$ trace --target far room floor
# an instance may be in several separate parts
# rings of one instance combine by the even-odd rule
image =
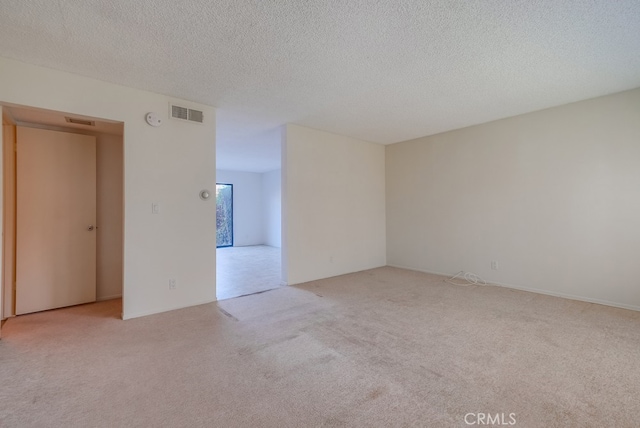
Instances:
[[[217,248],[217,256],[216,275],[217,279],[216,292],[218,300],[226,299],[265,291],[276,288],[282,285],[281,274],[281,248],[262,245],[256,246]]]

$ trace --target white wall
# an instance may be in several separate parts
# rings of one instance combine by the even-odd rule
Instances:
[[[281,248],[281,209],[282,205],[281,196],[281,169],[262,174],[263,232],[263,241],[265,245]]]
[[[233,220],[234,246],[242,246],[259,245],[263,244],[263,216],[262,193],[262,174],[258,173],[216,170],[216,183],[233,184]]]
[[[204,202],[199,199],[199,191],[206,188],[213,190],[215,183],[215,110],[209,107],[181,101],[182,105],[204,110],[205,124],[200,125],[167,119],[169,97],[112,84],[80,76],[0,58],[0,102],[30,106],[124,122],[124,199],[124,319],[209,302],[215,300],[215,204],[213,200]],[[144,121],[145,113],[153,111],[166,118],[160,128],[149,127]],[[151,214],[151,205],[154,201],[160,204],[160,214]],[[168,284],[170,278],[176,278],[177,288],[170,291]]]
[[[97,212],[97,233],[96,294],[97,300],[105,300],[122,296],[123,282],[123,165],[123,137],[109,134],[96,134]]]
[[[283,240],[283,278],[290,285],[385,265],[385,158],[384,146],[295,125],[288,125],[284,128],[282,153],[283,159]]]
[[[551,294],[640,309],[640,288],[638,284],[638,259],[640,245],[640,89],[621,93],[388,146],[386,150],[387,200],[387,261],[392,265],[448,274],[463,270],[477,273],[489,281]],[[491,260],[498,261],[498,270],[490,270]]]

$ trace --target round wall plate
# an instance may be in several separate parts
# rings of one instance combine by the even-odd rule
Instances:
[[[154,127],[159,127],[162,123],[161,119],[159,118],[157,114],[153,112],[149,112],[146,116],[146,122],[150,125]]]

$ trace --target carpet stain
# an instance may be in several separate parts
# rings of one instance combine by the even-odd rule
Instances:
[[[300,335],[296,333],[297,334],[293,334],[285,336],[282,338],[278,340],[274,341],[274,344],[278,344],[283,343],[288,341],[293,340],[299,337]]]
[[[430,373],[434,375],[438,378],[444,377],[443,376],[442,374],[435,371],[427,368],[423,366],[420,366]]]
[[[228,312],[223,309],[219,307],[218,306],[218,310],[224,315],[234,320],[234,321],[238,321],[240,320]]]
[[[370,400],[374,400],[381,396],[385,391],[386,388],[382,387],[378,387],[372,391],[367,395],[367,399]]]
[[[255,353],[266,349],[272,346],[277,345],[296,339],[300,334],[292,334],[277,339],[273,341],[251,346],[245,346],[237,350],[238,355],[246,355]]]
[[[321,427],[329,427],[333,428],[338,427],[345,427],[349,425],[344,421],[335,417],[334,417],[326,419],[322,424]]]
[[[328,363],[336,358],[334,355],[328,354],[317,358],[314,362],[317,364],[324,364]]]

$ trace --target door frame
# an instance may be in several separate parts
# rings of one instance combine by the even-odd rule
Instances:
[[[17,194],[16,163],[17,123],[8,109],[0,105],[1,109],[3,130],[2,135],[0,170],[0,179],[2,183],[0,187],[2,209],[0,209],[0,219],[2,230],[2,238],[0,246],[1,267],[0,284],[0,320],[5,320],[9,317],[15,315],[16,244]],[[13,128],[9,133],[5,133],[5,126]],[[8,167],[10,162],[12,171],[11,177],[5,175],[10,173]],[[5,141],[5,137],[10,134],[11,141]],[[12,241],[6,242],[10,236]],[[11,158],[7,160],[9,153]]]

